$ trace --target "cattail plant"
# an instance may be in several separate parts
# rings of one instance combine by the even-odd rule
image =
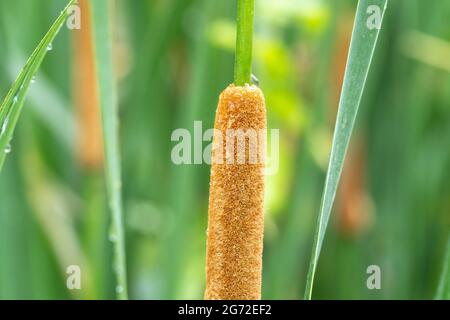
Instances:
[[[263,92],[256,86],[251,84],[251,66],[254,0],[238,0],[238,20],[235,71],[235,83],[226,88],[220,96],[215,121],[215,130],[212,154],[212,165],[210,183],[206,268],[206,286],[205,299],[249,299],[261,299],[261,283],[264,217],[264,159],[266,139],[266,110]],[[236,134],[238,141],[235,149],[235,136],[229,133],[254,133],[253,138],[246,134],[243,140]]]

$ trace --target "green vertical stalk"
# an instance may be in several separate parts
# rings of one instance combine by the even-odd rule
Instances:
[[[237,17],[237,30],[236,47],[235,64],[234,77],[235,85],[242,86],[251,82],[252,66],[253,33],[254,21],[254,0],[238,0]]]
[[[113,244],[114,261],[113,266],[116,276],[116,290],[117,298],[123,300],[128,298],[127,288],[124,228],[122,207],[121,184],[121,171],[118,126],[118,99],[113,68],[112,43],[110,14],[111,16],[111,2],[107,0],[91,0],[94,37],[95,59],[101,110],[105,160],[105,173],[109,205],[112,217],[110,235],[110,239]]]

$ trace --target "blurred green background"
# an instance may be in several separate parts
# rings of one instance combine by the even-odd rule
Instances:
[[[433,298],[437,289],[450,227],[450,1],[390,0],[369,78],[320,262],[313,295],[314,299],[406,299]],[[203,120],[203,128],[212,128],[219,93],[233,80],[235,17],[235,0],[114,0],[114,57],[119,86],[124,209],[126,228],[128,278],[131,299],[202,299],[205,281],[204,267],[209,179],[208,164],[175,166],[171,161],[171,132],[178,127],[193,130],[193,120]],[[82,30],[62,29],[32,86],[4,168],[0,175],[0,299],[114,298],[114,280],[108,236],[109,215],[106,201],[98,113],[90,72],[89,11],[82,10]],[[269,128],[280,129],[280,165],[278,173],[267,177],[266,218],[263,281],[263,299],[302,299],[328,157],[356,4],[356,0],[256,0],[254,72],[267,99]],[[0,0],[0,95],[3,99],[21,67],[66,3],[61,0]],[[82,290],[66,290],[67,266],[82,266]],[[366,268],[371,265],[381,266],[382,290],[368,290]]]

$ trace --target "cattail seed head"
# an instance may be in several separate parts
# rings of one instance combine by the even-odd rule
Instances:
[[[230,85],[220,96],[214,128],[226,138],[230,130],[245,132],[258,132],[256,140],[246,134],[243,140],[230,149],[230,143],[235,144],[235,139],[220,139],[214,138],[213,148],[208,219],[206,274],[206,286],[205,299],[255,300],[261,298],[261,283],[264,217],[264,178],[266,131],[266,111],[263,93],[259,88],[253,85],[247,85],[240,87]],[[226,154],[227,161],[218,163],[214,161],[219,154]],[[241,163],[237,161],[240,151],[245,153],[245,161]],[[257,150],[257,162],[251,161],[251,153]],[[228,161],[230,157],[234,157],[234,161]]]

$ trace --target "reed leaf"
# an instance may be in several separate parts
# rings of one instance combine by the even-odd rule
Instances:
[[[76,0],[71,0],[58,17],[47,33],[33,52],[9,91],[6,97],[0,107],[0,170],[2,169],[6,156],[10,150],[10,145],[14,132],[17,123],[24,104],[25,98],[33,78],[39,69],[45,57],[52,47],[52,43],[68,16],[68,8],[76,2]]]
[[[118,120],[118,99],[114,73],[113,68],[113,56],[111,30],[111,23],[110,19],[112,10],[111,2],[107,0],[97,0],[91,2],[93,24],[95,56],[97,77],[101,111],[105,161],[105,171],[108,200],[112,217],[111,222],[110,239],[113,243],[114,251],[114,259],[113,266],[116,276],[116,290],[117,298],[122,300],[128,298],[124,230],[122,206],[121,183],[121,163],[119,143]]]
[[[327,226],[330,216],[345,158],[367,78],[387,4],[387,0],[359,0],[357,9],[342,90],[339,105],[328,168],[322,198],[320,210],[307,279],[305,294],[305,299],[311,299],[315,274]]]

